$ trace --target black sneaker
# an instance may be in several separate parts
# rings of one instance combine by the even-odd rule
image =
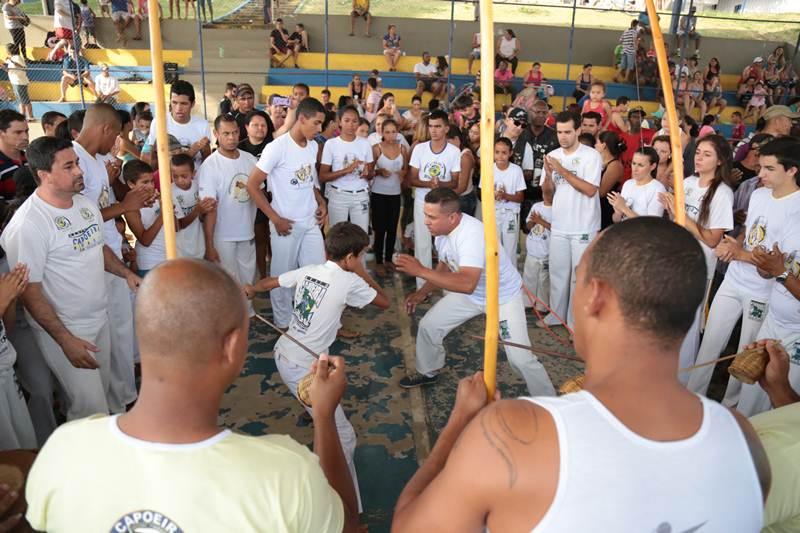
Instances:
[[[402,378],[399,383],[400,387],[405,388],[415,388],[421,386],[428,385],[436,383],[438,379],[438,374],[430,377],[422,374],[416,373],[416,374]]]

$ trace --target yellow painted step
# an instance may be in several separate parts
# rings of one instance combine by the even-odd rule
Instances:
[[[153,102],[155,97],[152,84],[136,83],[120,83],[121,91],[117,98],[118,103],[134,103],[140,101]],[[31,82],[29,86],[29,94],[32,101],[56,101],[60,95],[60,83],[56,82]],[[80,90],[78,86],[67,88],[66,100],[69,102],[80,102]],[[84,90],[84,96],[87,103],[92,103],[96,100],[88,90]],[[10,85],[4,82],[3,85],[8,94],[12,94]],[[168,99],[168,86],[164,86],[164,92]]]
[[[85,49],[84,56],[93,64],[106,63],[110,65],[119,66],[151,66],[149,49],[117,49],[108,48],[104,49]],[[187,67],[192,57],[192,50],[164,50],[163,53],[164,62],[169,62],[176,63],[182,67]],[[42,47],[33,48],[33,58],[37,60],[45,60],[50,50],[50,49]]]

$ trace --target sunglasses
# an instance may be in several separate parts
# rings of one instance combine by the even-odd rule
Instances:
[[[526,122],[518,120],[516,120],[516,119],[512,121],[515,126],[520,127],[524,127],[528,124]]]

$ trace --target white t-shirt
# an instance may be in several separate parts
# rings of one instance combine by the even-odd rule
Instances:
[[[590,198],[572,187],[565,178],[553,170],[552,176],[556,189],[553,201],[552,233],[579,235],[594,233],[600,230],[601,216],[598,192]],[[602,173],[602,159],[599,153],[593,148],[580,144],[577,149],[570,154],[565,154],[563,148],[559,148],[553,151],[548,155],[558,160],[564,168],[590,184],[599,187]]]
[[[372,147],[382,142],[382,136],[376,132],[372,132],[372,133],[368,135],[367,140]],[[397,135],[397,142],[402,145],[409,149],[410,149],[410,145],[404,136],[399,133]]]
[[[151,270],[166,260],[166,248],[163,224],[153,241],[148,245],[143,245],[141,241],[137,240],[135,246],[137,263],[138,269],[147,271]],[[145,230],[151,227],[162,216],[160,202],[156,201],[152,207],[145,207],[139,210],[142,224]]]
[[[550,230],[539,224],[535,224],[531,229],[526,238],[526,255],[542,260],[547,260],[549,257],[549,250]],[[531,216],[535,212],[539,214],[545,221],[552,222],[552,206],[545,206],[543,202],[537,202],[532,207],[530,212]]]
[[[791,294],[783,284],[773,281],[769,299],[769,316],[781,327],[793,331],[800,331],[800,300]],[[795,224],[792,229],[786,232],[779,243],[779,247],[785,256],[785,268],[796,277],[800,277],[800,228]],[[790,360],[795,363],[797,355],[790,353]]]
[[[0,372],[6,371],[13,368],[17,358],[17,353],[11,342],[9,341],[3,320],[0,317]]]
[[[267,188],[273,195],[271,205],[280,216],[294,221],[307,219],[313,217],[318,207],[314,189],[319,187],[316,170],[318,144],[309,140],[304,147],[297,144],[290,133],[279,137],[265,147],[257,166],[263,172],[267,174]]]
[[[526,185],[521,167],[512,163],[504,170],[499,169],[495,162],[493,167],[494,171],[494,187],[496,191],[502,189],[508,194],[512,194],[526,190]],[[522,203],[501,200],[496,200],[495,205],[496,211],[509,210],[519,214]],[[483,176],[478,187],[483,187]]]
[[[410,160],[410,166],[419,169],[419,181],[432,181],[434,178],[441,182],[453,180],[452,174],[460,171],[461,154],[458,148],[446,142],[444,149],[438,153],[433,152],[430,141],[415,145]],[[432,189],[417,187],[415,191],[415,202],[424,203],[424,197]]]
[[[366,165],[373,162],[372,147],[366,139],[356,137],[353,141],[346,141],[339,137],[335,137],[325,142],[322,153],[321,164],[330,165],[332,171],[337,172],[349,166],[356,160],[363,161],[355,170],[328,183],[339,189],[349,191],[366,190],[369,185],[367,180],[360,176]]]
[[[217,201],[216,222],[213,239],[223,241],[248,241],[254,239],[254,224],[257,207],[251,199],[246,187],[249,176],[256,164],[256,158],[247,152],[237,150],[239,158],[231,159],[216,151],[208,157],[198,172],[199,198],[212,198]]]
[[[376,170],[387,170],[391,173],[389,177],[385,177],[376,173],[372,185],[372,192],[385,195],[399,195],[402,191],[402,181],[400,177],[403,167],[404,158],[401,151],[394,159],[389,159],[385,154],[380,153],[376,163]]]
[[[782,240],[800,227],[800,191],[779,199],[773,198],[771,189],[763,187],[752,192],[748,206],[743,247],[748,252],[759,246],[771,251],[775,242],[780,244]],[[752,296],[766,299],[771,291],[774,280],[761,278],[755,266],[748,262],[732,261],[725,276]]]
[[[100,210],[107,208],[116,202],[115,194],[109,183],[107,168],[105,164],[105,157],[99,154],[95,157],[91,156],[77,141],[73,141],[73,147],[79,159],[79,166],[83,172],[84,182],[84,188],[82,194],[97,205]],[[117,229],[114,218],[102,223],[104,241],[116,256],[121,259],[122,236]]]
[[[722,182],[718,187],[710,205],[710,211],[705,227],[709,229],[720,229],[727,231],[733,229],[733,201],[734,195],[732,189]],[[709,187],[700,187],[698,176],[689,176],[684,181],[685,205],[686,216],[696,222],[698,218],[703,199]],[[712,280],[717,260],[714,250],[701,241],[699,241],[706,258],[707,270],[707,278]]]
[[[288,330],[289,334],[317,353],[327,351],[336,338],[340,323],[341,315],[346,306],[362,308],[369,304],[375,299],[377,292],[357,274],[343,270],[338,264],[330,260],[323,264],[307,266],[279,275],[280,287],[295,288],[292,318]],[[307,353],[285,337],[279,337],[274,351],[300,364],[308,359]]]
[[[258,531],[282,533],[299,532],[332,533],[342,531],[344,514],[340,498],[327,482],[317,457],[306,447],[283,435],[247,436],[225,430],[203,441],[181,444],[149,442],[132,437],[120,431],[116,416],[96,415],[64,424],[54,432],[38,455],[28,477],[25,496],[28,504],[26,517],[35,530],[67,533],[102,532],[253,532]],[[208,498],[211,478],[214,486],[214,505],[197,505]],[[75,457],[91,455],[91,468]]]
[[[0,236],[0,245],[6,251],[10,270],[18,263],[25,263],[30,269],[30,283],[41,283],[44,295],[52,306],[61,322],[68,327],[72,326],[89,328],[101,326],[107,319],[107,298],[104,271],[102,217],[95,203],[79,194],[73,195],[73,206],[64,210],[44,202],[35,191],[20,207]],[[39,327],[30,316],[29,321],[33,327]]]
[[[468,267],[481,268],[481,275],[479,281],[473,293],[468,296],[474,302],[479,305],[485,305],[486,295],[485,251],[484,228],[482,222],[466,214],[462,214],[460,223],[450,234],[435,237],[435,244],[438,254],[439,260],[445,263],[452,272],[458,272],[461,268]],[[499,302],[502,306],[521,291],[522,281],[519,273],[508,258],[508,254],[499,253]]]
[[[175,121],[170,112],[167,116],[167,131],[169,135],[173,135],[185,149],[191,148],[191,145],[205,137],[211,139],[211,132],[207,121],[197,116],[191,116],[189,122],[185,124],[181,124]],[[156,127],[151,127],[147,140],[146,146],[152,148],[156,142]],[[194,157],[196,170],[203,164],[202,154],[199,152]]]
[[[107,77],[101,73],[96,76],[95,81],[96,88],[99,95],[109,95],[115,91],[119,90],[119,85],[118,81],[115,77],[110,75]]]
[[[665,188],[658,180],[653,179],[644,185],[638,185],[634,179],[629,179],[623,185],[621,194],[627,206],[639,216],[650,216],[661,217],[664,212],[664,208],[659,199],[659,193],[667,192]]]
[[[179,257],[199,258],[203,258],[205,253],[205,243],[201,220],[198,216],[185,228],[177,232],[176,237],[176,245]],[[174,182],[172,185],[172,194],[175,213],[176,218],[180,220],[189,215],[194,209],[199,201],[199,188],[197,179],[193,179],[190,188],[187,190],[180,189]]]
[[[437,69],[436,65],[431,61],[427,66],[422,61],[414,65],[413,72],[416,74],[420,74],[424,76],[428,76],[436,74]]]
[[[21,55],[17,54],[10,57],[6,64],[9,81],[12,85],[22,86],[30,84],[27,76],[25,68],[26,64],[25,60]],[[10,5],[4,3],[4,7]],[[21,64],[23,68],[16,66]]]
[[[71,14],[71,4],[70,0],[54,0],[54,28],[64,28],[72,30],[73,28]]]

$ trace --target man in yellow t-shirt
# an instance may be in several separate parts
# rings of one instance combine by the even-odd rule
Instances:
[[[365,35],[367,37],[371,37],[370,30],[372,17],[369,11],[370,4],[370,0],[352,0],[351,23],[351,29],[350,36],[354,36],[355,30],[355,21],[359,18],[363,17],[366,22]]]
[[[139,400],[131,411],[119,416],[95,416],[65,424],[50,437],[32,468],[27,482],[28,520],[34,529],[52,533],[98,531],[124,532],[142,530],[173,533],[205,531],[324,532],[355,531],[357,520],[355,492],[335,428],[334,413],[346,385],[342,358],[330,358],[335,368],[329,367],[327,357],[320,359],[313,385],[315,455],[286,435],[255,437],[239,435],[216,425],[222,395],[241,372],[247,348],[249,323],[242,289],[217,265],[199,260],[181,259],[163,263],[147,275],[138,292],[135,318],[142,362],[142,385]]]

